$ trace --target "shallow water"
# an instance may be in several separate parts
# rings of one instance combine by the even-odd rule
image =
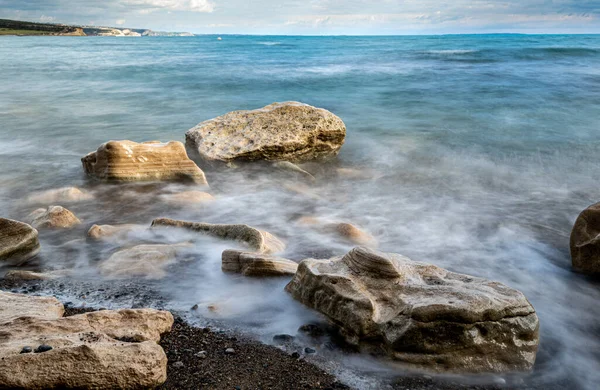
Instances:
[[[242,36],[144,39],[53,37],[1,37],[0,48],[0,215],[22,220],[37,206],[23,200],[36,191],[73,185],[93,191],[96,201],[65,205],[82,219],[85,225],[69,233],[41,232],[43,268],[75,267],[77,272],[70,282],[100,280],[95,264],[124,244],[117,242],[96,246],[81,240],[92,223],[137,223],[148,225],[154,217],[168,217],[219,223],[248,223],[280,236],[289,244],[283,256],[294,259],[344,254],[352,245],[294,222],[303,215],[353,222],[376,237],[380,248],[461,272],[497,280],[524,292],[538,312],[541,323],[541,346],[535,373],[525,381],[544,387],[567,381],[572,388],[594,389],[600,379],[600,330],[598,326],[600,290],[598,281],[571,272],[567,238],[578,212],[600,199],[598,169],[600,101],[600,36],[491,36],[385,37],[262,37]],[[290,190],[293,180],[271,170],[220,172],[206,170],[216,201],[210,205],[178,207],[166,204],[159,195],[183,189],[176,185],[102,185],[85,180],[79,158],[109,139],[184,141],[184,132],[199,122],[233,110],[259,108],[274,101],[297,100],[331,110],[342,118],[348,127],[347,141],[336,163],[304,166],[317,177],[317,183]],[[251,280],[220,273],[220,253],[232,243],[174,233],[158,236],[141,230],[128,242],[178,242],[195,240],[184,261],[173,268],[167,278],[150,285],[166,299],[167,308],[185,310],[198,303],[200,309],[189,318],[201,322],[209,318],[253,330],[266,340],[276,333],[294,333],[300,324],[319,318],[283,293],[284,281]],[[351,179],[334,174],[339,166],[363,170],[367,178]],[[112,301],[98,293],[93,304],[110,307]],[[378,369],[378,362],[369,362],[369,369]]]

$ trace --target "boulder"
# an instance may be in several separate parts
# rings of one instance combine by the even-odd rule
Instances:
[[[21,263],[26,261],[38,254],[40,250],[40,244],[38,238],[38,231],[28,224],[10,219],[0,218],[0,261],[9,261],[12,263]]]
[[[146,227],[142,225],[130,224],[124,224],[120,225],[94,225],[88,230],[87,234],[88,238],[95,240],[104,240],[112,238],[124,238],[130,233],[136,230],[142,230],[146,228]]]
[[[177,257],[178,251],[188,245],[157,245],[138,245],[131,248],[121,250],[115,253],[108,259],[99,265],[99,269],[102,275],[112,278],[143,277],[149,279],[159,279],[166,276],[166,268],[177,261]]]
[[[83,169],[88,175],[102,180],[127,182],[134,181],[186,181],[207,186],[207,182],[203,172],[193,161],[188,158],[184,145],[180,142],[173,141],[166,143],[161,143],[156,141],[140,143],[129,141],[110,141],[103,144],[95,151],[82,158]]]
[[[249,111],[235,111],[199,124],[186,133],[186,147],[195,155],[208,162],[228,162],[236,160],[246,161],[267,160],[286,160],[292,162],[299,162],[330,157],[337,155],[345,140],[346,128],[341,119],[327,110],[296,102],[286,102],[282,103],[274,103],[260,109]]]
[[[227,250],[222,253],[222,272],[240,273],[245,276],[254,276],[261,277],[294,275],[297,270],[298,264],[290,260],[275,257],[262,254],[252,253],[234,250]]]
[[[580,272],[591,274],[596,274],[600,273],[600,202],[590,206],[581,213],[576,220],[570,236],[570,250],[573,268]]]
[[[170,330],[173,323],[173,317],[169,312],[146,309],[101,311],[60,318],[21,317],[2,322],[2,337],[0,337],[0,387],[37,389],[54,388],[121,388],[125,389],[144,388],[153,388],[163,383],[166,379],[167,358],[163,350],[157,343],[160,339],[160,335]],[[26,345],[40,353],[20,353]],[[41,344],[49,347],[40,348]],[[39,297],[26,297],[30,299]]]
[[[215,198],[210,194],[206,192],[200,191],[185,191],[177,193],[161,195],[161,198],[166,202],[173,205],[179,205],[183,206],[195,204],[207,203],[213,201]]]
[[[372,236],[351,223],[343,222],[335,222],[329,221],[315,217],[300,217],[297,222],[302,225],[312,226],[327,234],[334,234],[354,244],[373,247],[377,247],[377,240]]]
[[[47,209],[41,208],[34,211],[27,217],[31,220],[31,224],[36,228],[71,228],[82,223],[70,210],[69,210],[61,206],[49,206]]]
[[[64,313],[64,307],[55,297],[44,297],[32,296],[21,294],[17,294],[0,291],[0,325],[8,322],[21,317],[33,317],[43,319],[53,319],[62,317]],[[0,335],[0,344],[4,339]]]
[[[4,278],[5,280],[18,281],[44,280],[51,280],[60,278],[69,275],[70,272],[67,270],[62,270],[42,272],[37,272],[25,270],[10,270],[5,274]]]
[[[66,202],[67,203],[72,203],[90,200],[94,198],[92,194],[83,191],[76,187],[66,187],[39,192],[28,197],[27,200],[30,203],[53,204]]]
[[[522,293],[497,282],[451,272],[433,265],[413,261],[401,255],[382,253],[359,246],[344,256],[323,261],[310,259],[302,261],[295,276],[285,288],[294,298],[325,315],[339,327],[347,341],[360,347],[378,350],[413,368],[438,372],[470,373],[527,371],[533,367],[538,347],[539,325],[535,310]]]
[[[250,226],[242,224],[219,224],[199,223],[182,221],[163,218],[159,218],[152,221],[152,227],[169,227],[182,228],[224,239],[228,239],[238,241],[244,243],[256,252],[269,254],[281,252],[285,250],[285,244],[275,236],[265,231],[259,230]]]

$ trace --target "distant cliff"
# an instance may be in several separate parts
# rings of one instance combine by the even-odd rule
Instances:
[[[41,23],[0,19],[0,35],[17,35],[21,36],[46,35],[71,36],[110,36],[133,37],[158,36],[194,36],[194,34],[183,32],[162,32],[145,29],[116,28],[112,27],[82,26],[70,25]]]

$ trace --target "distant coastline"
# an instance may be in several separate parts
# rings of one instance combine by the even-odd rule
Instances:
[[[148,29],[123,28],[95,26],[54,24],[23,21],[0,19],[0,36],[4,35],[21,36],[103,36],[138,37],[161,36],[194,36],[194,34],[186,32],[169,32],[155,31]]]

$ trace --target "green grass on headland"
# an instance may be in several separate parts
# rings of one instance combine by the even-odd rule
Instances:
[[[51,33],[47,31],[31,30],[9,29],[11,28],[0,28],[0,36],[3,35],[50,35]]]

